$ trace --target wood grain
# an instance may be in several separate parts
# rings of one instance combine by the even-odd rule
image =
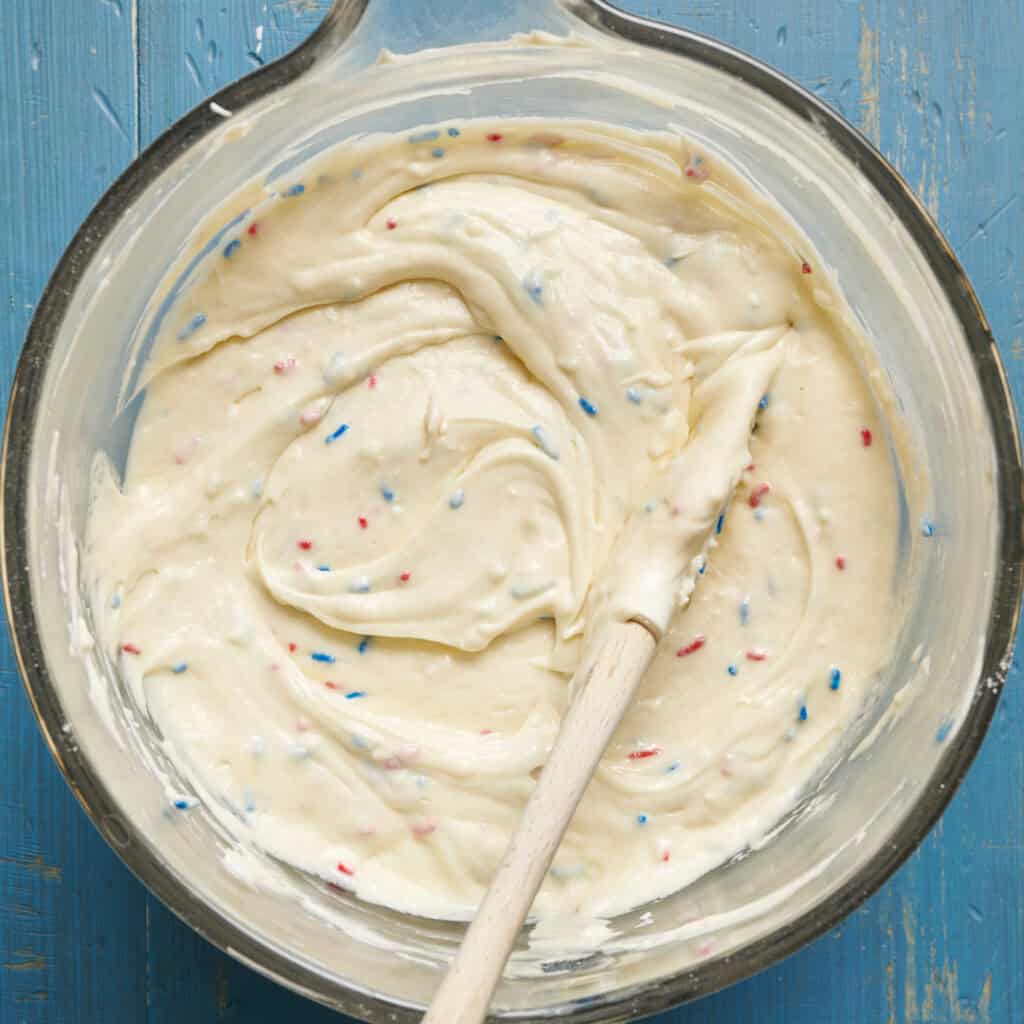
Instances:
[[[780,67],[845,114],[890,156],[926,202],[967,267],[999,339],[1018,404],[1024,399],[1024,298],[1020,260],[1024,174],[1024,69],[1019,53],[1024,31],[1023,1],[979,3],[968,0],[829,0],[622,0],[627,9],[715,35]],[[4,0],[0,5],[0,156],[5,186],[0,192],[0,277],[6,314],[0,321],[0,391],[6,395],[24,330],[49,271],[89,207],[137,151],[205,95],[295,44],[316,27],[327,0]],[[0,1020],[1,1024],[277,1022],[336,1024],[343,1019],[284,991],[206,945],[145,893],[101,840],[71,796],[38,736],[4,636],[0,646]],[[1016,660],[989,737],[970,775],[936,830],[890,883],[832,934],[747,983],[657,1019],[658,1024],[801,1024],[807,1021],[909,1024],[1017,1024],[1024,1019],[1024,739],[1020,665]]]

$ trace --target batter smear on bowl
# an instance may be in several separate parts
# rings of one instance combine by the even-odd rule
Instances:
[[[900,503],[884,395],[869,386],[870,357],[825,268],[795,228],[729,168],[678,137],[583,123],[506,120],[427,126],[404,136],[361,138],[253,194],[199,233],[207,249],[161,322],[123,481],[106,465],[97,473],[87,563],[106,650],[164,735],[167,751],[197,796],[170,801],[172,815],[227,809],[237,838],[372,901],[428,916],[467,918],[489,882],[567,708],[569,678],[599,615],[634,615],[652,581],[631,571],[630,544],[663,544],[678,520],[709,497],[667,486],[665,469],[687,448],[696,419],[767,379],[737,491],[715,520],[710,547],[693,561],[681,614],[665,615],[665,636],[639,694],[594,778],[534,907],[536,914],[612,915],[678,889],[762,837],[793,805],[858,713],[891,648],[901,611],[890,589],[899,543]]]

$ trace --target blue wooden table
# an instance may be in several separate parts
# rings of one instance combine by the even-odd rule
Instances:
[[[625,0],[630,10],[709,33],[769,61],[812,89],[860,127],[892,159],[923,198],[967,267],[1000,342],[1018,404],[1024,407],[1024,249],[1024,81],[1022,0],[864,0]],[[0,277],[5,315],[0,320],[0,388],[6,396],[23,335],[49,271],[91,205],[140,150],[184,112],[222,85],[296,46],[322,19],[328,0],[0,0]],[[195,936],[137,883],[95,831],[61,779],[36,730],[5,635],[0,642],[0,1024],[275,1022],[310,1024],[342,1019],[260,978]],[[778,966],[717,996],[658,1018],[659,1024],[795,1024],[799,1022],[1019,1024],[1024,1018],[1024,682],[1017,660],[981,756],[937,829],[888,885],[834,932]]]

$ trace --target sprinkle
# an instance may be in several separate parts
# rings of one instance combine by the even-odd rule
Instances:
[[[676,653],[676,657],[684,657],[692,654],[698,651],[706,645],[706,637],[702,634],[698,634],[689,644],[678,649]]]
[[[273,365],[274,373],[278,375],[284,375],[295,369],[297,363],[295,357],[289,357],[276,361]]]
[[[715,529],[715,534],[720,535],[724,527],[725,515],[723,511],[719,516],[716,522]]]
[[[321,564],[317,566],[317,570],[321,572],[329,572],[332,570],[328,564]]]
[[[522,285],[528,296],[535,305],[539,307],[543,307],[543,282],[541,276],[536,271],[532,271],[523,278]]]
[[[237,253],[241,246],[241,241],[238,239],[232,239],[224,248],[223,253],[224,259],[230,259]]]
[[[185,672],[188,666],[186,662],[182,661],[172,666],[172,672],[175,674],[181,674]]]
[[[628,400],[634,404],[640,405],[643,400],[643,395],[639,388],[638,388],[632,386],[626,389],[626,395]]]
[[[116,610],[120,607],[121,603],[121,598],[120,594],[115,594],[111,600],[111,608]]]
[[[363,656],[370,647],[372,643],[372,637],[367,637],[362,638],[357,646],[358,653]]]
[[[395,496],[395,492],[385,485],[381,485],[380,490],[381,495],[386,502],[390,503],[394,501]]]
[[[638,815],[636,819],[638,824],[641,826],[645,826],[648,822],[648,815],[643,813]]]
[[[357,517],[357,520],[360,528],[364,530],[368,528],[368,520],[365,516],[361,515]]]
[[[941,743],[945,741],[949,735],[952,729],[954,724],[952,719],[945,719],[940,725],[935,736],[936,742]]]
[[[392,218],[388,218],[386,221],[386,226],[387,230],[394,230],[397,226],[397,221]]]
[[[183,811],[188,810],[197,805],[196,802],[187,798],[178,798],[173,801],[173,806],[178,810]]]
[[[247,232],[248,236],[254,237],[258,234],[260,227],[259,222],[254,222],[248,227]]]
[[[324,681],[324,687],[329,690],[334,691],[338,690],[340,688],[338,684],[332,681]]]
[[[830,671],[830,687],[832,691],[837,691],[840,689],[841,681],[841,670],[837,667],[832,667]]]
[[[867,428],[863,428],[860,430],[860,434],[862,445],[866,448],[871,447],[873,439],[872,431]]]
[[[504,340],[503,336],[499,335],[493,335],[492,339],[495,344],[503,344]]]
[[[299,415],[299,421],[302,426],[306,427],[310,427],[318,423],[322,418],[328,404],[322,400],[318,400],[311,403],[302,410]]]
[[[121,645],[122,652],[132,655],[141,655],[141,649],[132,643],[125,643]]]
[[[767,657],[767,651],[761,648],[754,648],[747,651],[745,657],[746,655],[747,660],[754,662],[763,662]]]
[[[342,423],[331,433],[325,438],[325,444],[331,444],[345,434],[349,428],[348,424]]]
[[[298,548],[302,550],[307,551],[311,549],[313,545],[312,541],[304,539],[299,539],[297,543]]]
[[[531,432],[535,438],[541,450],[548,456],[555,461],[559,460],[559,453],[552,444],[542,426],[536,425],[531,428]]]
[[[763,411],[763,410],[767,409],[770,403],[770,394],[766,392],[761,398],[758,403],[758,408]]]
[[[750,605],[749,598],[745,598],[739,605],[739,620],[741,625],[745,626],[749,623],[750,613]]]
[[[737,665],[731,663],[727,667],[727,671],[729,675],[734,677],[738,675],[739,670]]]
[[[349,692],[345,694],[345,699],[349,700],[365,698],[367,695],[365,691],[354,690]]]
[[[371,389],[375,389],[377,385],[377,378],[375,374],[371,373],[367,379],[368,387]]]
[[[294,653],[297,649],[297,645],[292,642],[288,642],[288,648],[289,652]]]
[[[760,506],[762,499],[770,493],[771,487],[770,483],[765,482],[756,486],[752,491],[748,499],[748,503],[751,508],[756,509]]]
[[[371,591],[372,585],[369,579],[365,577],[361,577],[350,582],[348,588],[350,593],[367,593]]]
[[[654,757],[661,753],[661,747],[651,747],[633,751],[628,754],[628,759],[636,761]]]
[[[343,862],[339,861],[336,866],[338,871],[344,875],[349,876],[353,876],[355,871]]]
[[[435,147],[431,152],[431,156],[436,159],[439,159],[443,157],[446,151],[441,147]]]
[[[421,838],[428,836],[436,830],[437,826],[436,820],[429,818],[423,818],[411,823],[410,829],[414,836]]]
[[[812,269],[810,265],[807,261],[802,261],[801,267],[801,271],[803,274],[808,275],[812,273]]]
[[[335,656],[328,653],[317,651],[313,651],[311,655],[312,660],[321,663],[334,664],[336,660]]]
[[[263,485],[261,479],[256,479],[251,482],[250,489],[253,497],[257,499],[261,498]]]
[[[305,192],[305,186],[300,183],[291,186],[286,190],[285,195],[287,197],[295,197],[301,195]]]
[[[936,529],[935,524],[929,519],[922,517],[920,525],[922,535],[927,538],[934,536]]]
[[[436,141],[440,136],[440,131],[437,129],[431,129],[412,134],[408,137],[408,141],[412,144],[416,144],[428,141]]]
[[[493,143],[498,143],[503,141],[503,135],[499,133],[488,133],[486,136],[486,140]]]
[[[408,582],[411,578],[411,573],[407,571],[400,574],[398,578],[402,583]]]
[[[844,571],[846,567],[846,557],[841,555],[836,557],[835,561],[835,565],[838,571]]]
[[[592,417],[596,416],[598,411],[596,406],[593,405],[587,398],[580,396],[578,400],[579,405],[587,415]]]
[[[692,180],[699,181],[703,181],[707,179],[708,175],[708,171],[703,165],[703,160],[699,155],[694,154],[685,170],[686,177]]]
[[[666,767],[665,772],[668,774],[678,771],[681,766],[681,764],[678,760],[674,760]]]
[[[671,854],[669,850],[665,850],[661,856],[661,861],[665,863],[669,862],[671,858]]]
[[[798,716],[799,721],[804,722],[808,721],[808,709],[806,704],[801,704],[799,709]]]
[[[701,563],[700,567],[698,571],[698,575],[702,576],[705,574],[707,567],[707,560],[702,554],[701,559]]]
[[[177,336],[177,340],[182,341],[188,338],[202,327],[207,321],[207,316],[203,313],[197,313],[181,330]]]
[[[454,138],[459,137],[461,133],[459,129],[454,127],[448,127],[447,132],[448,136]]]
[[[465,496],[463,489],[459,489],[452,494],[449,499],[449,505],[451,509],[456,510],[460,508],[464,504]]]
[[[336,352],[331,355],[323,372],[323,376],[326,383],[332,385],[338,382],[343,376],[345,372],[345,356],[340,352]]]

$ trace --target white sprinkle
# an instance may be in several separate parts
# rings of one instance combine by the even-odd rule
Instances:
[[[542,426],[537,425],[530,429],[538,445],[545,454],[556,461],[559,459],[559,454]]]
[[[209,105],[211,111],[221,117],[228,118],[232,116],[232,112],[228,110],[216,102],[212,100]]]

